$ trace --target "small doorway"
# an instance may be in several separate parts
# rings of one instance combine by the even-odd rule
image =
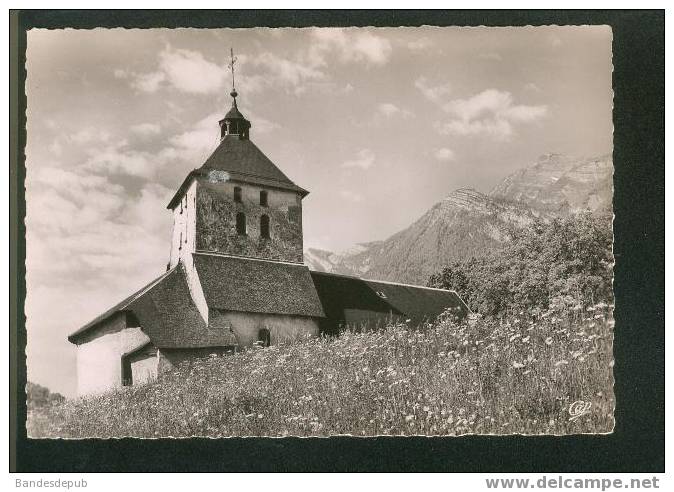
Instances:
[[[265,347],[269,347],[271,343],[271,337],[270,332],[268,329],[264,328],[259,330],[258,335],[258,342],[260,346]]]

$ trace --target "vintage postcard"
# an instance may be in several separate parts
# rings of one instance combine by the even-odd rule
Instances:
[[[613,215],[612,30],[607,26],[496,27],[169,29],[32,29],[27,33],[26,271],[28,437],[36,438],[121,438],[267,436],[551,435],[611,433],[614,427],[613,358]]]

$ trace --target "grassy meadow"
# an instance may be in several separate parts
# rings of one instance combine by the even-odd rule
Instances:
[[[533,317],[524,313],[505,319],[475,319],[458,323],[447,318],[413,329],[401,324],[372,332],[347,332],[336,338],[314,338],[266,348],[255,348],[230,356],[214,356],[185,365],[151,383],[119,389],[99,396],[72,400],[29,411],[27,427],[29,437],[67,438],[106,437],[272,436],[387,435],[536,434],[605,433],[613,430],[613,395],[612,356],[613,322],[609,305],[601,304],[591,307],[542,312]]]

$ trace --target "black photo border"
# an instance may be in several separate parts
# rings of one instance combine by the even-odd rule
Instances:
[[[501,10],[422,10],[280,10],[272,11],[250,10],[23,10],[10,13],[10,471],[26,472],[484,472],[664,472],[664,41],[664,10]],[[171,28],[352,26],[471,26],[584,25],[610,25],[613,32],[614,148],[615,320],[615,366],[616,426],[613,434],[554,437],[490,436],[453,437],[287,438],[61,440],[27,439],[25,426],[26,340],[24,302],[26,293],[25,274],[25,81],[26,33],[30,28],[161,27]]]

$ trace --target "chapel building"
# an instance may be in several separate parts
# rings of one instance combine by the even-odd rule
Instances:
[[[168,204],[174,220],[169,262],[165,273],[70,335],[67,339],[77,346],[78,395],[98,393],[120,386],[145,382],[184,361],[213,354],[228,354],[256,343],[264,346],[299,337],[337,334],[346,327],[374,327],[393,321],[416,323],[432,319],[449,309],[461,317],[469,311],[457,294],[451,291],[310,271],[303,261],[302,202],[308,192],[289,179],[250,139],[251,124],[238,109],[237,92],[232,89],[232,108],[219,123],[220,143],[202,166],[190,172]]]

